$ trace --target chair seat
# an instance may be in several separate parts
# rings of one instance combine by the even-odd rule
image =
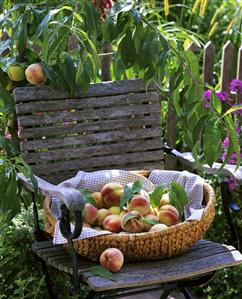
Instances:
[[[89,272],[89,268],[96,264],[79,256],[78,263],[78,272],[82,280],[88,284],[93,291],[98,292],[108,291],[107,290],[137,287],[160,284],[171,283],[180,280],[192,278],[196,276],[208,273],[227,267],[233,266],[242,263],[242,257],[241,253],[231,246],[223,245],[213,242],[205,240],[200,240],[185,253],[185,254],[165,260],[139,263],[133,263],[125,264],[122,268],[116,275],[117,281],[112,281],[93,274]],[[52,241],[35,242],[32,246],[33,251],[42,259],[46,261],[50,265],[58,269],[67,273],[72,274],[72,269],[70,256],[66,252],[62,245],[53,245]]]

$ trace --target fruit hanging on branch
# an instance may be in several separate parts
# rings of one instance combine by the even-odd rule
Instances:
[[[43,71],[42,67],[40,63],[35,63],[30,65],[29,65],[25,71],[25,73],[27,81],[33,85],[39,85],[43,84],[46,80],[46,77]]]
[[[25,78],[25,72],[23,67],[19,65],[12,65],[8,67],[7,72],[8,76],[11,81],[14,81],[19,82],[24,80]]]

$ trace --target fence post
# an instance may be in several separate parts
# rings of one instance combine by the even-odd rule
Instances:
[[[101,80],[104,81],[111,81],[111,76],[110,69],[112,61],[112,54],[111,56],[112,49],[112,45],[109,43],[105,41],[104,41],[102,45],[102,54],[108,54],[101,57]]]
[[[211,41],[210,41],[205,45],[204,49],[203,60],[203,70],[204,84],[207,84],[212,85],[213,83],[213,78],[214,62],[215,52],[215,48]]]
[[[224,45],[222,53],[222,58],[221,77],[221,90],[224,91],[229,91],[229,84],[232,79],[232,71],[233,59],[234,47],[230,41],[229,41]]]

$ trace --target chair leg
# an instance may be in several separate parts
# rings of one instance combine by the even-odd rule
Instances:
[[[45,277],[45,282],[47,287],[48,293],[51,299],[56,299],[57,297],[53,289],[53,287],[50,277],[49,272],[47,268],[46,264],[41,258],[40,260],[42,271]]]
[[[181,291],[182,291],[183,294],[186,299],[192,299],[192,297],[190,293],[186,287],[183,287]]]
[[[176,289],[167,289],[163,291],[160,297],[160,299],[165,299]]]

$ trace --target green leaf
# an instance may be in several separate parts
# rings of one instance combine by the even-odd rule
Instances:
[[[119,46],[122,58],[127,68],[129,68],[134,65],[136,58],[136,53],[135,46],[134,42],[132,38],[132,34],[130,30],[125,34],[125,35],[121,42]]]
[[[242,109],[242,105],[238,105],[234,106],[226,111],[222,117],[226,117],[225,116],[234,112],[240,109]]]
[[[177,208],[177,209],[179,213],[180,217],[182,217],[184,210],[185,205],[188,203],[188,197],[182,185],[176,182],[172,182],[170,192],[169,191],[170,204]]]
[[[126,184],[124,188],[124,192],[120,200],[120,206],[121,210],[122,210],[126,203],[136,194],[142,189],[142,184],[140,180],[138,180],[133,183]]]
[[[212,164],[219,158],[218,154],[219,154],[218,150],[221,146],[221,136],[219,127],[217,122],[213,119],[208,123],[207,122],[203,138],[203,150],[206,161],[211,168]]]
[[[216,111],[220,114],[222,110],[222,104],[221,102],[216,95],[214,91],[213,91],[211,96],[210,103],[212,105],[215,110]]]
[[[102,276],[100,277],[106,278],[111,280],[116,281],[116,277],[115,274],[114,274],[105,268],[99,265],[95,265],[97,266],[93,266],[89,268],[89,271],[95,275]]]
[[[156,220],[147,219],[143,217],[144,218],[142,218],[139,220],[145,224],[152,225],[154,225],[160,223],[158,222],[160,221]]]
[[[83,188],[79,188],[78,190],[81,194],[83,196],[84,200],[85,203],[89,203],[95,206],[96,208],[97,206],[96,202],[92,196],[92,193],[88,190]]]
[[[142,182],[139,180],[135,181],[132,185],[132,192],[135,194],[141,191],[142,187]]]
[[[131,219],[137,218],[137,215],[135,214],[128,213],[130,214],[126,214],[124,219],[123,217],[123,225],[127,225],[125,224]]]
[[[122,196],[121,195],[120,204],[120,209],[122,210],[126,203],[133,197],[132,186],[129,185],[131,184],[127,184],[126,186],[125,184],[124,191],[124,192]]]
[[[165,189],[163,185],[161,185],[157,186],[151,193],[150,191],[149,195],[151,205],[153,208],[158,206],[159,204]]]

